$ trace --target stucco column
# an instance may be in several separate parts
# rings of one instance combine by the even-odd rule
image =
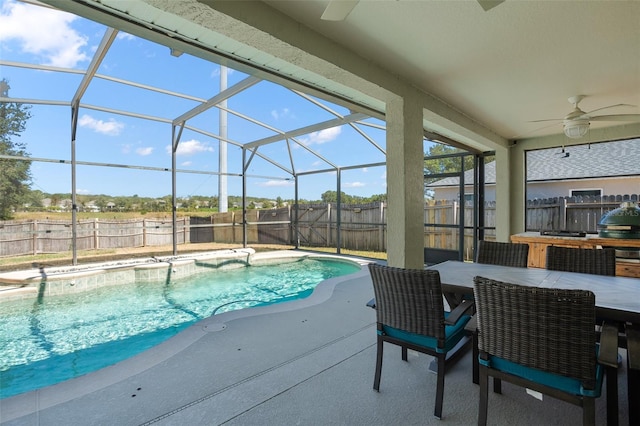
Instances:
[[[424,227],[423,211],[424,207],[423,176],[423,111],[416,95],[397,98],[387,103],[386,108],[387,131],[386,135],[387,157],[387,191],[388,203],[387,226],[387,250],[388,262],[390,266],[419,269],[423,268],[424,245],[423,241]]]
[[[512,233],[512,228],[514,223],[519,222],[520,208],[511,205],[518,195],[523,195],[517,190],[523,186],[518,184],[523,177],[521,170],[518,166],[513,167],[511,153],[509,148],[500,148],[495,150],[496,170],[496,209],[495,213],[496,233],[496,240],[502,242],[508,242]]]

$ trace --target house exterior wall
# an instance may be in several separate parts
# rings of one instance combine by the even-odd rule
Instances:
[[[434,200],[459,200],[458,191],[459,193],[457,185],[456,187],[439,187],[434,189]],[[485,201],[492,202],[496,201],[496,196],[495,185],[485,185]],[[473,194],[473,186],[469,185],[465,187],[465,194]]]
[[[640,176],[634,176],[630,177],[623,177],[592,179],[585,179],[562,181],[534,182],[526,184],[526,199],[529,200],[571,196],[571,190],[590,189],[602,189],[602,195],[614,195],[635,194],[640,193]],[[434,189],[434,198],[437,200],[458,200],[458,187],[439,187]],[[495,185],[485,185],[485,200],[490,202],[495,201]],[[465,194],[473,194],[473,187],[469,185],[465,187]]]
[[[527,184],[527,200],[557,197],[571,196],[571,190],[590,189],[602,189],[602,195],[615,195],[634,194],[640,192],[640,176],[631,177],[609,178],[576,180],[553,182],[537,182]]]

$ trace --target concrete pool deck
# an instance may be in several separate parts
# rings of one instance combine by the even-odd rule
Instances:
[[[471,382],[471,355],[469,351],[447,371],[442,421],[433,417],[436,376],[427,369],[432,357],[410,353],[408,364],[401,361],[399,348],[386,346],[380,394],[372,389],[375,360],[375,312],[364,305],[374,296],[367,270],[363,267],[361,272],[323,282],[309,298],[282,304],[225,313],[203,320],[166,342],[133,358],[90,374],[36,391],[0,400],[0,424],[5,425],[275,425],[384,425],[437,424],[468,425],[477,423],[478,387]],[[489,424],[520,425],[581,425],[581,408],[549,398],[540,401],[526,394],[524,390],[504,383],[502,395],[489,395]],[[628,409],[626,401],[625,364],[624,359],[619,372],[620,424],[628,424]],[[605,424],[605,399],[597,400],[597,423]]]

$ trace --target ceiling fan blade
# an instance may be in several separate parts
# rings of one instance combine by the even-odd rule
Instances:
[[[322,20],[335,21],[341,21],[345,19],[357,4],[360,0],[331,0],[324,11],[321,17]]]
[[[614,121],[633,122],[637,121],[640,122],[640,114],[619,114],[615,115],[606,115],[590,117],[589,118],[590,121]]]
[[[635,107],[635,105],[625,104],[614,104],[616,105],[612,105],[604,107],[603,107],[589,111],[587,114],[590,114],[595,112],[600,111],[611,108],[624,106],[629,107]]]
[[[493,8],[504,2],[506,0],[477,0],[477,1],[484,10],[484,11],[488,11]]]
[[[528,121],[529,123],[546,122],[552,122],[552,121],[556,122],[560,122],[564,119],[545,119],[541,120],[536,120]]]

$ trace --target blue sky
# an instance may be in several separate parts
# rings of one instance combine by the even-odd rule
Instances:
[[[78,161],[148,167],[171,168],[171,125],[118,114],[115,109],[171,120],[200,104],[194,99],[205,100],[217,95],[220,85],[220,66],[186,54],[179,57],[171,56],[169,48],[120,32],[97,73],[186,95],[192,99],[179,98],[117,83],[101,78],[94,78],[80,103],[112,110],[101,111],[87,107],[80,109],[76,141],[76,157]],[[10,0],[0,0],[0,60],[58,67],[70,70],[85,70],[106,30],[105,26],[63,12]],[[263,81],[228,100],[228,108],[283,131],[293,130],[336,117],[288,89]],[[171,173],[156,171],[77,165],[77,194],[134,195],[156,197],[171,194]],[[69,161],[71,157],[71,110],[69,106],[33,105],[26,130],[21,137],[32,157]],[[384,154],[350,126],[341,126],[301,136],[297,140],[339,167],[385,162]],[[11,98],[70,102],[82,78],[80,73],[31,70],[2,64],[0,68],[0,77],[9,80]],[[219,170],[219,140],[208,135],[184,129],[176,162],[181,170],[210,172]],[[291,199],[295,196],[290,174],[256,156],[246,172],[257,177],[248,180],[247,196]],[[342,191],[351,195],[368,196],[386,192],[385,167],[370,167],[343,171],[341,175]],[[33,162],[32,166],[33,188],[50,193],[71,191],[71,166],[57,162]],[[294,143],[290,154],[283,142],[261,147],[258,151],[287,168],[291,168],[290,155],[298,172],[329,169],[330,165]],[[218,176],[209,174],[179,173],[177,188],[178,196],[201,195],[218,195]],[[228,138],[239,143],[246,143],[274,135],[273,131],[228,113]],[[337,189],[335,172],[300,177],[299,198],[316,201],[324,191]],[[219,134],[219,111],[213,108],[186,123],[210,134]],[[228,143],[228,173],[240,174],[242,169],[241,150]],[[381,148],[385,148],[385,131],[369,126],[358,127]],[[242,183],[240,177],[230,176],[228,180],[228,195],[242,195]],[[249,76],[230,69],[227,86],[232,86]],[[349,114],[345,108],[321,101],[338,114]],[[369,119],[369,123],[384,125],[379,120]]]

